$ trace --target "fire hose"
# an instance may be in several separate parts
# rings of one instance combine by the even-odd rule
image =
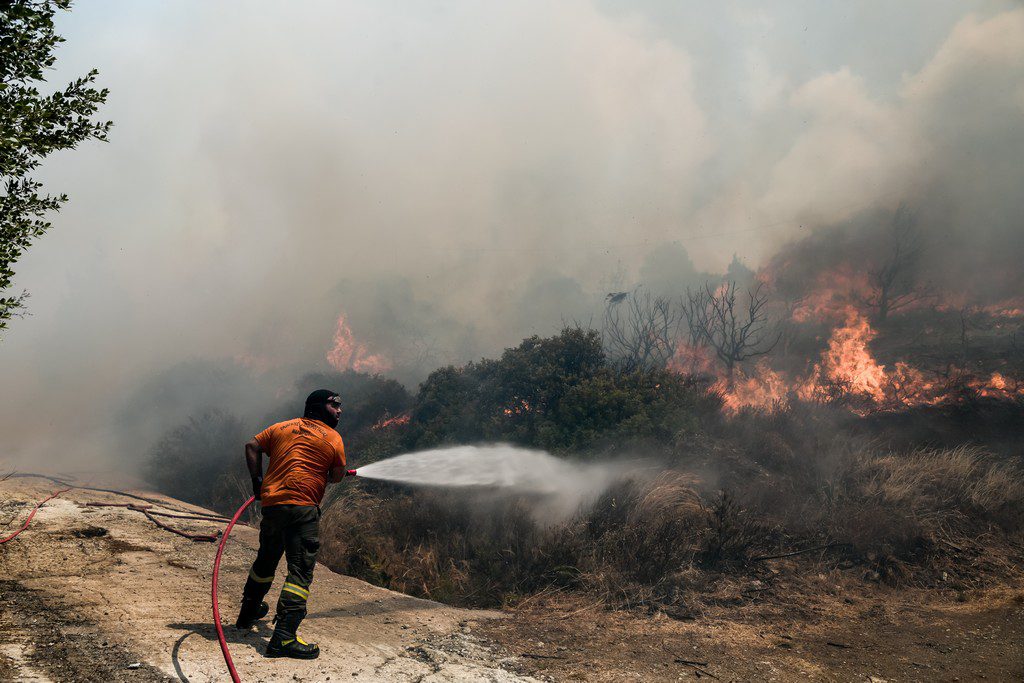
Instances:
[[[0,544],[3,544],[15,538],[27,528],[38,510],[42,505],[63,493],[70,490],[70,488],[65,488],[55,492],[37,503],[30,513],[22,526],[18,530],[4,538],[0,539]]]
[[[226,527],[220,540],[213,567],[212,584],[212,596],[213,618],[218,637],[219,643],[233,682],[240,683],[240,679],[234,665],[225,639],[220,617],[218,598],[218,585],[219,571],[221,559],[226,542],[232,529],[246,509],[255,501],[255,496],[252,496],[238,509]]]

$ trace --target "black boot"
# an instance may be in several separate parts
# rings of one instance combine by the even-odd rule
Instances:
[[[282,603],[279,601],[275,630],[265,652],[265,657],[286,657],[300,659],[316,659],[319,655],[319,647],[315,644],[307,643],[297,636],[297,630],[306,613],[304,603],[289,606],[282,612]]]
[[[296,635],[289,638],[284,638],[275,631],[265,651],[265,657],[271,658],[286,657],[300,659],[315,659],[320,655],[318,645],[307,643]]]
[[[260,619],[267,615],[269,611],[269,605],[265,602],[257,602],[244,599],[237,619],[235,624],[235,628],[248,630]]]

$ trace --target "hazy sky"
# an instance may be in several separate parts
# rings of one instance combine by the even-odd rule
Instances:
[[[101,114],[116,123],[109,140],[52,157],[40,175],[52,191],[67,191],[72,200],[19,264],[16,286],[31,291],[30,316],[13,322],[1,345],[0,447],[12,457],[55,454],[65,443],[90,454],[108,448],[111,417],[144,381],[184,360],[247,358],[260,367],[321,368],[338,313],[349,314],[355,334],[389,350],[428,346],[437,362],[465,360],[555,328],[562,315],[577,315],[618,281],[628,283],[666,243],[680,242],[700,269],[721,269],[736,253],[754,267],[783,242],[820,225],[941,191],[957,224],[1014,225],[1020,214],[1024,129],[1024,9],[1017,2],[942,0],[765,3],[759,2],[380,2],[81,2],[58,22],[63,37],[54,86],[95,67],[111,95]]]

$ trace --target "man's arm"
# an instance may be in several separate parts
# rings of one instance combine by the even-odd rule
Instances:
[[[328,481],[332,483],[336,483],[341,481],[346,476],[347,472],[344,464],[337,464],[328,471]]]
[[[334,464],[328,471],[328,481],[332,483],[336,483],[341,481],[346,476],[347,472],[345,462],[346,460],[344,446],[340,445],[337,451]]]
[[[256,440],[257,439],[253,439],[245,444],[245,455],[247,467],[250,473],[255,498],[259,500],[261,496],[261,488],[263,479],[262,462],[262,451]]]

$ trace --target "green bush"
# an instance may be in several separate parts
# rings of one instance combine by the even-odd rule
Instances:
[[[545,339],[532,337],[495,360],[484,360],[461,368],[447,367],[432,373],[420,387],[413,412],[408,447],[420,449],[445,444],[500,441],[565,453],[578,453],[601,446],[617,446],[636,438],[670,441],[681,433],[694,433],[707,421],[717,419],[721,400],[708,392],[705,385],[669,372],[617,373],[606,363],[598,333],[570,327],[559,335]]]
[[[166,432],[151,449],[145,468],[146,479],[163,493],[188,502],[226,512],[231,512],[240,495],[238,480],[248,486],[248,475],[245,470],[243,445],[250,437],[237,417],[220,410],[211,410],[189,419],[185,423]]]

